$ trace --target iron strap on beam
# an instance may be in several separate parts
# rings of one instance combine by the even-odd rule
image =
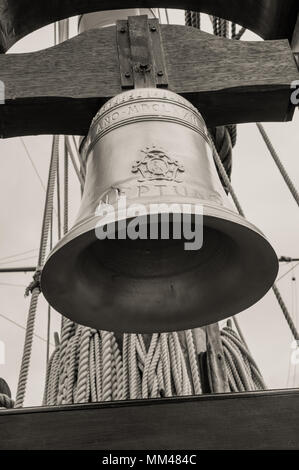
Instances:
[[[164,87],[168,87],[168,80],[166,68],[160,27],[158,19],[150,19],[145,15],[129,17],[128,21],[124,20],[117,21],[117,43],[121,81],[121,85],[123,89],[131,88]]]

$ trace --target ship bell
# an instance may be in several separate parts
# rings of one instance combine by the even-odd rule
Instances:
[[[81,145],[81,154],[86,166],[86,180],[79,214],[73,227],[52,251],[42,271],[41,286],[44,296],[54,309],[77,323],[103,330],[132,333],[145,333],[178,331],[214,323],[249,308],[266,294],[276,278],[278,267],[278,261],[274,250],[261,232],[236,212],[222,186],[215,166],[209,135],[203,117],[186,99],[168,90],[147,88],[126,91],[108,101],[94,118],[88,135]]]

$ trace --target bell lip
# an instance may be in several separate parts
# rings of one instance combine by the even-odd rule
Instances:
[[[251,296],[251,299],[247,298],[243,301],[244,306],[237,310],[233,308],[224,315],[222,313],[214,314],[210,321],[202,321],[200,314],[195,320],[191,319],[187,319],[183,324],[179,326],[170,322],[167,324],[167,328],[135,327],[131,325],[127,329],[109,325],[106,319],[100,322],[96,325],[88,316],[86,324],[84,314],[79,320],[58,306],[59,302],[53,302],[54,296],[49,292],[44,284],[48,269],[53,273],[53,263],[59,254],[60,249],[72,241],[82,237],[86,237],[86,246],[96,239],[95,228],[97,223],[101,218],[101,216],[95,216],[76,225],[69,232],[57,245],[49,256],[45,264],[41,274],[41,289],[45,297],[52,305],[54,309],[77,323],[101,330],[112,331],[119,333],[131,333],[150,334],[158,332],[166,332],[179,331],[201,327],[217,322],[246,310],[251,307],[264,297],[273,285],[277,276],[279,265],[277,256],[274,249],[265,236],[260,230],[242,216],[235,212],[227,208],[202,201],[204,208],[203,220],[205,226],[215,228],[213,221],[219,220],[237,225],[255,233],[257,237],[262,239],[267,251],[268,275],[264,282],[262,291]],[[95,234],[91,237],[92,231]],[[197,205],[200,202],[196,200]],[[227,218],[223,219],[226,214]]]

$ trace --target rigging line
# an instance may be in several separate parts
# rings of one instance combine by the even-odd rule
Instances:
[[[51,323],[51,307],[49,303],[48,305],[47,320],[47,338],[46,359],[46,365],[48,364],[50,356],[50,343]],[[53,246],[53,210],[52,212],[50,224],[50,234],[49,232],[50,238],[50,250],[52,250]],[[59,157],[57,160],[57,188],[59,185],[58,171],[59,165]],[[60,215],[60,210],[59,213]]]
[[[13,324],[13,325],[18,327],[24,330],[26,330],[26,327],[16,322],[10,318],[0,313],[0,317],[1,317],[7,321]],[[46,339],[34,333],[34,336],[39,339],[43,341],[44,342],[46,342]],[[52,347],[54,344],[50,343]]]
[[[235,326],[240,338],[248,350],[249,351],[250,351],[247,344],[246,340],[244,336],[241,328],[240,325],[239,321],[236,315],[232,316]]]
[[[240,40],[242,37],[246,32],[247,31],[246,28],[242,27],[235,36],[234,39],[236,40]]]
[[[57,188],[56,186],[57,204],[57,220],[58,240],[62,239],[61,238],[61,196],[60,175],[60,161],[58,157],[57,162],[57,167],[56,180]],[[52,251],[53,245],[53,212],[52,215],[51,227],[50,236],[50,248]]]
[[[276,282],[278,282],[288,275],[290,272],[298,266],[299,266],[299,262],[297,263],[285,273],[280,277],[278,278]]]
[[[54,29],[54,45],[57,45],[57,22],[55,22],[53,23]]]
[[[244,217],[244,213],[238,199],[236,194],[232,186],[230,179],[222,162],[214,142],[212,137],[210,134],[210,142],[215,162],[224,181],[231,195],[240,215]],[[282,296],[275,282],[272,289],[279,305],[287,323],[293,335],[295,340],[299,340],[299,333],[290,314]]]
[[[18,259],[5,262],[1,262],[0,265],[0,266],[13,264],[16,263],[20,262],[21,261],[25,261],[35,259],[38,257],[36,256],[32,256],[30,257],[22,258]]]
[[[288,370],[287,381],[286,388],[289,388],[291,379],[292,379],[291,374],[292,376],[292,363],[290,359],[289,360],[288,366]],[[292,303],[291,301],[292,309],[292,315],[294,315],[294,294],[293,285],[291,285],[291,295]],[[295,370],[295,367],[294,368]]]
[[[79,153],[79,150],[77,142],[75,136],[73,135],[72,137],[76,151]]]
[[[52,141],[52,146],[47,185],[46,195],[44,207],[40,243],[40,247],[38,259],[38,264],[35,278],[31,286],[32,286],[30,303],[25,332],[25,339],[23,349],[22,359],[18,381],[15,406],[16,408],[23,407],[25,398],[32,352],[36,314],[40,290],[36,282],[45,259],[48,241],[51,216],[53,212],[53,202],[55,186],[57,165],[57,160],[59,157],[59,136],[55,135]]]
[[[12,258],[16,258],[23,255],[31,253],[35,251],[38,251],[38,248],[37,248],[30,250],[14,254],[15,255],[12,255],[0,258],[0,262],[4,260],[5,261]]]
[[[86,170],[84,161],[82,157],[81,153],[77,147],[75,139],[73,138],[75,149],[78,159],[80,163],[80,169],[81,175],[83,179],[83,185],[84,183],[86,174]],[[65,138],[67,141],[67,147],[69,151],[72,150],[71,142],[70,141],[69,136],[65,136]],[[74,154],[73,152],[74,159],[76,160]],[[81,178],[80,181],[81,183]]]
[[[19,137],[24,148],[27,156],[37,176],[44,191],[46,191],[46,188],[41,177],[33,160],[31,156],[23,138],[21,137]]]
[[[26,153],[36,174],[41,184],[44,191],[46,192],[46,188],[39,173],[35,164],[31,156],[27,146],[26,145],[24,139],[21,137],[19,137],[22,143]],[[56,215],[56,211],[54,207],[54,211]]]
[[[157,15],[154,9],[152,8],[150,8],[150,11],[154,17],[155,18],[157,19]]]
[[[12,287],[18,287],[25,288],[28,286],[19,284],[5,283],[0,283],[0,286],[7,287],[5,286]]]
[[[270,153],[284,180],[296,202],[299,207],[299,194],[294,184],[285,168],[274,147],[264,127],[261,123],[256,123],[258,129]]]
[[[69,141],[67,137],[66,139],[66,144],[69,156],[70,156],[73,166],[79,180],[81,187],[82,191],[84,188],[84,181],[83,177],[80,172],[78,168],[74,154]]]
[[[167,24],[170,24],[169,18],[168,9],[165,9],[165,12]]]
[[[294,308],[293,312],[295,320],[296,327],[298,328],[298,308],[297,289],[297,280],[294,272],[293,270],[292,286],[293,290],[294,304]],[[294,389],[296,386],[297,366],[297,365],[296,361],[294,367],[293,387]]]
[[[160,8],[158,8],[158,12],[159,22],[162,23],[161,18],[161,13]]]
[[[290,384],[291,375],[292,369],[292,363],[291,358],[289,358],[288,363],[288,371],[287,375],[286,388],[289,388]],[[294,313],[293,296],[293,288],[292,291],[292,316]]]

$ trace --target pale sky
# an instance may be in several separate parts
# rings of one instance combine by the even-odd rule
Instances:
[[[0,191],[1,208],[0,213],[1,230],[0,235],[0,266],[22,266],[35,265],[39,243],[45,192],[43,188],[46,184],[51,144],[51,136],[35,136],[23,138],[39,176],[36,174],[19,137],[0,141],[1,160]],[[233,177],[232,181],[248,219],[263,231],[277,252],[278,256],[285,255],[299,258],[298,236],[299,232],[299,210],[273,162],[254,123],[238,126],[238,143],[234,151]],[[269,388],[282,388],[299,386],[299,379],[295,377],[294,366],[290,366],[291,346],[292,337],[274,296],[271,291],[256,305],[238,316],[244,334]],[[6,351],[5,364],[0,364],[0,376],[6,380],[15,394],[24,341],[24,330],[13,322],[25,327],[29,303],[29,299],[24,299],[24,290],[31,280],[32,274],[21,274],[0,274],[0,341],[4,342]],[[32,358],[26,402],[27,406],[40,405],[42,400],[46,361],[47,305],[40,295],[36,326]],[[265,127],[272,141],[297,188],[299,187],[299,162],[298,158],[299,140],[299,120],[297,110],[292,123],[266,123]],[[53,45],[53,24],[21,40],[9,51],[16,53],[43,49]],[[294,320],[298,323],[298,282],[291,279],[299,274],[298,268],[277,283]],[[80,202],[80,193],[76,178],[72,174],[70,200],[70,222],[74,221]],[[51,343],[55,331],[60,331],[60,315],[52,313]],[[179,24],[183,22],[183,13],[170,9],[170,22]],[[279,276],[288,271],[292,265],[281,265]],[[206,31],[211,32],[209,21],[205,16],[203,24]],[[247,32],[245,40],[259,40],[256,36]],[[71,34],[75,34],[75,19],[71,24]],[[18,258],[5,258],[23,252]]]

